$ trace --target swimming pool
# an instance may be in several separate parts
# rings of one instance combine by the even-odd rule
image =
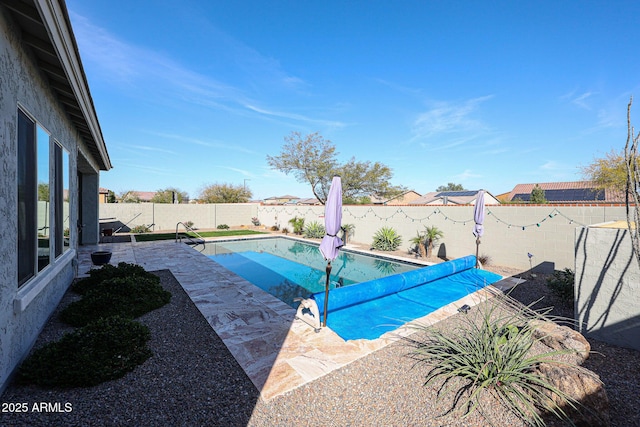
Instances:
[[[318,245],[283,237],[208,242],[202,253],[233,272],[294,308],[299,304],[293,300],[300,297],[305,297],[325,289],[327,263],[318,249]],[[342,250],[332,264],[332,270],[330,278],[330,289],[343,287],[417,269],[424,265],[398,261]]]
[[[328,308],[327,326],[345,340],[374,339],[409,322],[420,318],[502,279],[498,274],[475,268],[475,256],[471,255],[432,266],[401,262],[341,250],[339,257],[332,262]],[[316,245],[285,238],[263,238],[209,242],[203,253],[218,263],[294,308],[298,307],[297,298],[305,298],[304,302],[312,305],[315,310],[298,309],[298,318],[305,310],[312,313],[314,328],[320,316],[313,313],[323,312],[326,275],[325,271],[326,263]]]

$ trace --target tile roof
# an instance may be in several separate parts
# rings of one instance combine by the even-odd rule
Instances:
[[[551,202],[584,202],[617,203],[624,203],[624,194],[610,189],[602,190],[593,182],[589,181],[576,181],[572,182],[556,182],[517,184],[508,195],[509,202],[519,197],[522,201],[527,201],[533,189],[537,185],[545,191],[545,198]]]

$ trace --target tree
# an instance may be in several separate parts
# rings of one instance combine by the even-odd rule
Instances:
[[[427,248],[426,252],[427,256],[432,256],[433,251],[435,243],[441,239],[445,234],[435,226],[425,226],[425,231],[424,235]]]
[[[165,189],[157,190],[156,192],[151,200],[152,203],[173,203],[174,192],[177,195],[178,203],[182,203],[188,201],[188,197],[187,193],[176,188],[173,187],[169,187]]]
[[[594,182],[599,189],[612,189],[620,192],[624,192],[627,184],[627,170],[625,160],[625,153],[613,149],[606,154],[604,158],[595,158],[591,164],[581,168],[584,179]]]
[[[113,192],[114,191],[108,190],[106,203],[115,203],[117,202],[115,193]]]
[[[638,167],[640,158],[638,154],[638,146],[640,142],[640,132],[636,135],[630,119],[632,102],[632,97],[628,103],[627,115],[628,135],[624,150],[625,170],[625,176],[626,211],[628,230],[631,238],[632,244],[638,265],[640,266],[640,168]]]
[[[444,186],[439,186],[436,190],[436,192],[453,191],[463,191],[467,190],[462,186],[464,185],[452,183],[451,182]]]
[[[292,172],[298,181],[309,184],[315,197],[324,204],[327,198],[333,176],[341,176],[343,192],[343,198],[347,200],[354,200],[374,194],[384,197],[392,197],[402,192],[405,188],[392,186],[389,181],[393,175],[390,168],[378,162],[357,162],[354,157],[341,166],[336,158],[337,154],[335,145],[321,136],[318,132],[304,136],[298,132],[293,132],[285,138],[285,144],[278,156],[267,156],[267,161],[272,168],[288,174]]]
[[[347,163],[341,166],[335,171],[334,175],[339,175],[341,179],[343,191],[343,198],[347,200],[366,200],[371,195],[375,195],[381,198],[391,198],[407,190],[401,186],[394,186],[390,184],[393,174],[391,169],[387,166],[379,162],[373,163],[369,161],[359,162],[352,157]],[[327,195],[330,187],[326,187],[325,195]]]
[[[225,183],[220,184],[216,183],[204,187],[201,191],[199,196],[200,200],[206,203],[245,203],[249,201],[252,196],[252,192],[243,185],[236,185]]]
[[[45,183],[39,183],[38,186],[37,190],[38,194],[38,200],[41,201],[49,201],[49,184]]]
[[[125,191],[121,193],[119,199],[120,203],[138,203],[142,202],[137,192],[133,191]]]
[[[545,193],[543,189],[537,184],[536,184],[532,190],[530,196],[530,203],[535,204],[544,204],[548,203],[545,197]]]

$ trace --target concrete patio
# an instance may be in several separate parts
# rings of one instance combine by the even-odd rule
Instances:
[[[171,241],[104,243],[94,246],[84,246],[79,248],[78,277],[86,276],[92,266],[90,253],[97,250],[107,250],[112,252],[111,264],[116,265],[120,262],[134,263],[143,266],[147,271],[170,270],[214,330],[225,344],[259,391],[262,399],[268,400],[312,381],[394,342],[413,331],[410,327],[404,326],[375,340],[359,340],[345,341],[327,327],[317,333],[307,324],[296,318],[296,310],[226,269],[188,245]],[[495,288],[488,287],[442,308],[416,321],[424,325],[432,324],[457,313],[457,308],[465,304],[472,306],[491,295]],[[507,278],[495,285],[502,288],[513,286],[516,279]]]

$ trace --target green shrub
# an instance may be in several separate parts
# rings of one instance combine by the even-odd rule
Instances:
[[[148,272],[142,267],[138,265],[120,262],[117,267],[107,263],[98,269],[91,269],[89,272],[89,277],[83,278],[75,282],[71,289],[77,293],[83,295],[98,284],[103,281],[119,277],[142,277],[158,284],[160,283],[159,277],[153,274]]]
[[[217,227],[217,229],[229,229],[230,227],[226,224],[219,224]]]
[[[383,227],[377,231],[373,237],[373,243],[371,247],[372,249],[386,251],[393,251],[397,249],[400,245],[402,241],[401,237],[397,233],[393,228],[389,227]]]
[[[145,225],[137,225],[130,229],[130,232],[136,234],[142,234],[150,232],[150,228]]]
[[[575,295],[574,290],[575,274],[570,268],[566,268],[562,271],[555,271],[551,277],[547,278],[547,285],[552,291],[552,292],[565,301],[573,303]]]
[[[305,220],[306,219],[302,218],[295,217],[291,219],[287,222],[292,225],[294,234],[298,234],[299,235],[303,233]]]
[[[542,314],[511,300],[508,296],[496,296],[475,313],[461,315],[462,325],[442,332],[434,327],[417,326],[424,333],[418,338],[405,338],[414,349],[410,357],[428,366],[425,386],[441,382],[440,391],[452,386],[455,397],[451,411],[460,403],[465,417],[477,409],[487,417],[492,416],[480,407],[480,398],[483,393],[492,393],[507,408],[529,424],[539,426],[545,424],[538,410],[563,418],[567,418],[566,409],[577,408],[578,403],[564,392],[558,389],[544,376],[534,371],[541,363],[570,366],[557,360],[559,355],[570,353],[575,350],[560,350],[537,354],[530,352],[536,342],[543,340],[546,336],[534,337],[536,319],[542,319]],[[576,365],[570,367],[584,373],[589,372]],[[547,397],[551,394],[557,395],[553,400]],[[460,381],[452,381],[455,377]]]
[[[309,238],[323,238],[325,234],[325,227],[317,221],[313,221],[306,225],[304,229],[304,237]]]
[[[46,387],[86,387],[122,377],[153,355],[146,345],[150,337],[149,329],[140,323],[119,317],[111,317],[97,320],[80,329],[66,334],[58,341],[50,343],[34,351],[23,363],[18,370],[17,381],[24,384],[33,384]]]
[[[135,318],[166,304],[170,301],[171,293],[165,290],[154,280],[141,276],[132,276],[128,277],[118,277],[100,282],[85,293],[82,299],[69,304],[60,314],[60,320],[73,326],[83,326],[94,320],[117,315],[127,318]]]

